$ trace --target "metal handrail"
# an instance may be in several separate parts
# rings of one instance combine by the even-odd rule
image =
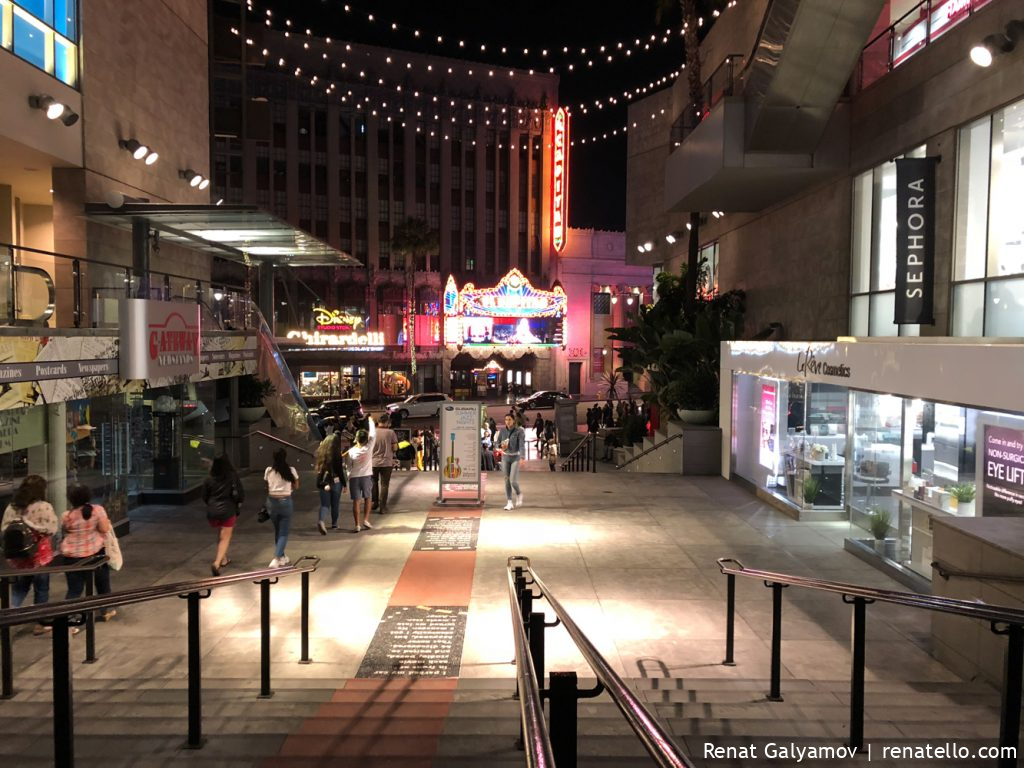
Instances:
[[[727,577],[726,650],[724,665],[734,666],[736,576],[760,580],[772,591],[772,617],[769,701],[781,702],[782,589],[793,586],[838,594],[852,609],[850,701],[850,718],[846,745],[858,749],[864,745],[866,633],[866,609],[869,604],[880,602],[988,621],[992,633],[1007,636],[1000,718],[999,768],[1014,768],[1017,764],[1024,682],[1024,610],[978,602],[876,588],[748,568],[734,558],[719,558],[716,563]]]
[[[1020,583],[1024,582],[1024,575],[1002,574],[988,574],[977,572],[967,571],[955,568],[938,560],[931,562],[931,566],[936,570],[943,579],[947,580],[952,577],[1009,583]]]
[[[241,573],[172,584],[152,586],[50,603],[0,610],[0,627],[53,619],[71,614],[151,601],[157,599],[210,590],[238,582],[249,582],[298,573],[313,572],[317,567],[321,558],[313,556],[304,556],[294,563],[284,567],[267,568]]]
[[[64,573],[96,569],[109,561],[109,557],[105,556],[93,556],[71,565],[67,565],[36,567],[29,569],[6,569],[0,570],[0,579],[11,579],[28,575],[34,576],[38,575]]]
[[[579,441],[576,445],[565,458],[560,465],[560,469],[569,465],[579,451],[581,451],[586,444],[594,440],[594,433],[590,433],[588,432],[583,439]]]
[[[307,454],[308,456],[315,457],[315,452],[284,440],[262,430],[253,430],[244,436],[247,437],[259,436],[289,447],[297,451]]]
[[[796,586],[879,602],[883,602],[993,622],[1024,625],[1024,610],[944,597],[861,586],[849,583],[831,581],[748,568],[734,558],[720,558],[716,561],[722,573],[756,579],[770,583]],[[726,566],[732,562],[736,566]]]
[[[621,469],[648,454],[662,447],[672,441],[683,437],[683,433],[676,433],[672,435],[669,435],[666,439],[635,455],[620,465],[616,465],[616,469]]]
[[[513,626],[517,681],[520,698],[521,721],[524,747],[528,768],[546,768],[555,766],[550,737],[545,719],[539,683],[536,675],[534,662],[526,635],[524,618],[519,603],[515,581],[510,566],[507,570],[509,586],[509,594]]]
[[[554,596],[530,565],[528,558],[520,556],[511,559],[526,561],[524,570],[529,572],[532,580],[553,610],[558,621],[563,625],[580,652],[589,664],[598,681],[606,690],[654,761],[663,768],[695,768],[695,764],[682,752],[656,718],[638,699],[571,618],[566,610]]]

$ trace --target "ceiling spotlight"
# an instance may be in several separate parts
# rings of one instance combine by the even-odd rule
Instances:
[[[643,253],[645,252],[645,249],[643,245],[638,245],[637,248],[638,252]]]
[[[643,247],[646,252],[649,252],[653,250],[653,242],[649,241],[648,241],[644,243]]]
[[[183,170],[179,170],[179,177],[187,180],[191,187],[198,187],[203,180],[203,177],[197,172],[191,169],[187,169]]]
[[[137,160],[143,159],[145,157],[149,154],[149,148],[133,138],[127,140],[119,140],[119,146],[132,154],[133,158]]]
[[[145,157],[145,165],[152,165],[159,159],[159,154],[155,151],[150,150]]]
[[[200,190],[204,190],[208,188],[210,184],[210,180],[205,177],[199,182],[198,187]]]
[[[674,234],[671,233],[665,236],[666,243],[673,244],[676,242],[676,238]]]

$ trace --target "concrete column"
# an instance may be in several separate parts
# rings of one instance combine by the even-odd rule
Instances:
[[[61,402],[45,405],[47,422],[46,469],[45,475],[48,480],[48,498],[56,510],[63,510],[67,495],[67,441],[66,404]],[[30,456],[30,471],[34,471],[32,467],[32,462]]]

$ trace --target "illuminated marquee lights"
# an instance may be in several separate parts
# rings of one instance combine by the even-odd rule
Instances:
[[[501,320],[517,319],[548,318],[564,321],[567,314],[568,300],[564,291],[558,284],[551,292],[535,288],[518,269],[512,269],[494,287],[477,289],[472,283],[467,283],[459,292],[453,277],[448,278],[443,297],[445,321],[445,344],[461,344],[465,338],[466,322],[472,322],[472,318],[485,318]]]
[[[552,245],[556,253],[562,253],[566,244],[566,229],[568,213],[568,133],[569,115],[563,108],[559,108],[553,117],[552,216],[551,221]]]

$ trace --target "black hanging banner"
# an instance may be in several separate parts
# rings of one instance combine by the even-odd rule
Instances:
[[[935,197],[935,168],[939,157],[897,159],[897,204],[895,324],[934,324],[933,303],[934,283]]]

